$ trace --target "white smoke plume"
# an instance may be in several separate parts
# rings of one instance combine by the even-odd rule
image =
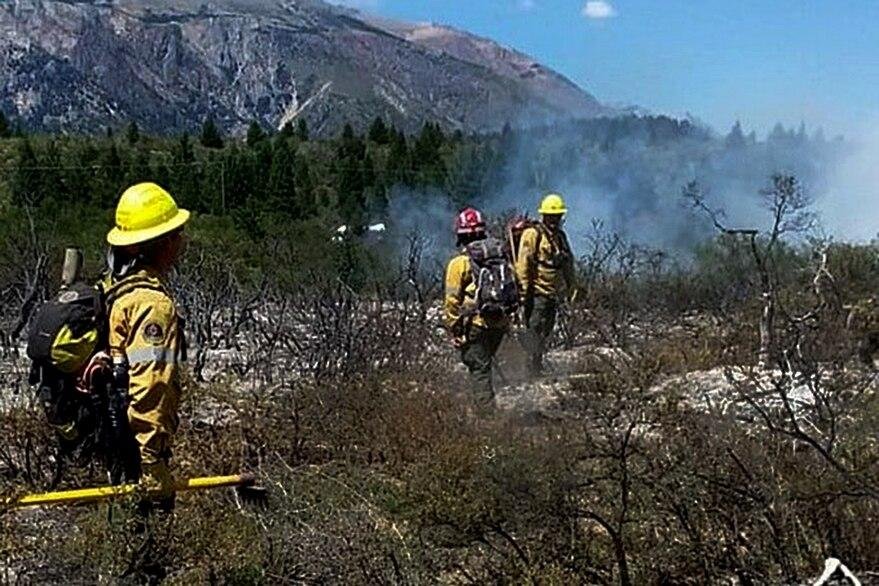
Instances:
[[[864,125],[864,132],[852,140],[848,156],[844,157],[837,166],[829,171],[827,195],[818,201],[818,207],[828,231],[838,239],[857,242],[867,242],[875,239],[879,230],[879,115],[869,123]]]

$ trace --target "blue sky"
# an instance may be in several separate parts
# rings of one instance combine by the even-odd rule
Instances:
[[[805,121],[809,127],[823,126],[828,134],[856,134],[867,122],[874,123],[879,116],[879,0],[481,0],[337,0],[382,15],[414,21],[433,21],[468,30],[521,50],[566,75],[605,102],[639,105],[654,111],[678,115],[691,114],[723,131],[737,119],[762,134],[778,120],[790,126]]]

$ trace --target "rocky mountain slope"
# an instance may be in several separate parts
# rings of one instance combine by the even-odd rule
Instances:
[[[303,117],[317,133],[334,133],[347,122],[362,128],[377,114],[410,131],[431,120],[448,128],[475,131],[494,130],[509,122],[520,125],[567,117],[591,117],[612,113],[588,93],[528,57],[484,39],[443,27],[392,22],[311,0],[12,0],[0,4],[0,108],[33,128],[54,131],[94,131],[133,120],[154,133],[196,128],[211,114],[225,129],[240,133],[253,119],[275,129]]]

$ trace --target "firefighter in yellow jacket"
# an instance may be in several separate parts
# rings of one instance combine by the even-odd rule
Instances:
[[[177,428],[180,393],[179,368],[185,357],[185,344],[182,322],[165,281],[183,249],[183,228],[189,217],[189,212],[178,208],[173,198],[163,188],[151,183],[141,183],[123,192],[116,211],[116,226],[108,233],[112,284],[108,292],[110,307],[108,341],[115,372],[123,371],[127,380],[129,403],[127,412],[130,426],[139,452],[139,481],[147,488],[160,490],[165,496],[172,497],[173,483],[168,469],[171,439]]]
[[[523,310],[523,319],[527,330],[524,340],[529,356],[529,371],[534,377],[543,373],[543,360],[548,341],[554,329],[560,299],[566,291],[574,289],[574,260],[568,240],[560,225],[567,211],[563,198],[557,194],[549,194],[543,199],[538,211],[541,216],[541,221],[528,228],[521,234],[516,261],[516,272]]]
[[[451,336],[454,346],[460,350],[462,360],[472,376],[474,397],[480,406],[489,408],[494,405],[494,393],[492,381],[492,367],[495,355],[508,328],[509,320],[504,314],[495,318],[482,316],[476,310],[476,285],[471,267],[471,260],[466,250],[467,244],[487,238],[486,226],[481,213],[474,208],[467,208],[457,216],[455,226],[460,252],[448,262],[445,279],[444,323]]]

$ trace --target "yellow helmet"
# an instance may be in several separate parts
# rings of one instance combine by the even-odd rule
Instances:
[[[113,246],[129,246],[149,241],[169,233],[183,226],[189,220],[190,212],[179,208],[171,195],[161,187],[153,183],[140,183],[127,189],[122,195],[116,209],[115,219],[116,225],[107,235],[107,242]]]
[[[568,213],[562,196],[553,193],[544,197],[538,210],[538,213],[545,215],[562,215]]]

